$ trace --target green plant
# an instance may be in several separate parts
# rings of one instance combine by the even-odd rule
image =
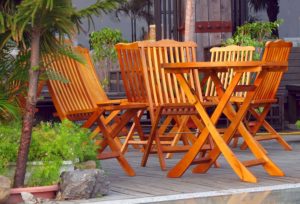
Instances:
[[[24,45],[23,50],[30,48],[31,56],[29,61],[28,78],[28,88],[26,100],[26,105],[23,117],[23,122],[19,150],[18,149],[17,165],[14,182],[14,187],[19,187],[23,186],[25,177],[26,165],[31,139],[32,130],[37,99],[37,89],[39,77],[42,70],[40,54],[50,52],[55,54],[64,42],[64,37],[69,37],[77,33],[81,28],[82,18],[87,17],[90,23],[93,15],[99,15],[104,12],[111,11],[116,7],[120,0],[98,0],[86,8],[78,10],[72,5],[72,0],[8,0],[4,1],[0,1],[0,41],[2,46],[11,38],[21,45]]]
[[[30,165],[26,168],[31,168],[31,173],[27,185],[31,186],[44,185],[48,185],[59,182],[60,169],[64,161],[70,161],[77,162],[96,159],[97,147],[93,141],[88,138],[90,133],[88,129],[81,128],[73,122],[65,120],[60,123],[42,123],[33,129],[32,139],[29,154],[28,161],[40,162],[42,164],[31,167]],[[4,125],[0,126],[0,137],[1,141],[0,148],[0,173],[5,173],[10,162],[15,162],[17,157],[17,150],[18,146],[16,142],[20,141],[20,136],[21,124],[14,124],[12,125]]]
[[[275,37],[271,35],[273,30],[278,28],[283,22],[284,21],[280,19],[275,22],[259,22],[247,23],[237,28],[237,30],[233,36],[233,37],[226,40],[224,44],[226,45],[230,45],[235,44],[233,45],[249,46],[253,46],[257,48],[257,52],[256,52],[254,57],[255,61],[260,59],[260,55],[265,44],[267,40],[274,38]]]
[[[104,76],[102,79],[102,84],[107,83],[108,85],[108,71],[112,69],[113,64],[116,60],[117,58],[117,54],[115,48],[114,49],[115,44],[126,41],[122,38],[122,34],[120,30],[116,29],[107,28],[103,28],[102,30],[94,32],[91,33],[90,39],[91,45],[93,48],[93,57],[94,61],[104,65],[104,67],[100,65],[100,68],[104,69]]]
[[[270,22],[275,22],[277,21],[277,17],[279,13],[279,0],[248,0],[249,6],[255,10],[253,11],[259,11],[266,10],[267,12],[268,17]],[[277,36],[277,37],[279,36],[277,27],[273,30],[272,31],[273,35]]]

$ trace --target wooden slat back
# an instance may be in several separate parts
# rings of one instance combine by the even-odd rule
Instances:
[[[96,104],[92,102],[90,94],[82,79],[81,75],[79,71],[77,62],[73,59],[66,56],[49,54],[50,55],[43,56],[44,61],[46,65],[46,69],[55,71],[68,80],[68,82],[66,83],[60,80],[48,80],[48,88],[59,117],[62,119],[67,118],[67,114],[70,112],[84,110],[88,110],[96,108]]]
[[[171,40],[160,40],[162,41],[152,42],[148,41],[138,42],[138,45],[141,50],[142,63],[144,71],[146,81],[146,85],[149,99],[149,104],[154,107],[156,107],[164,104],[175,103],[187,103],[189,102],[177,80],[175,74],[165,74],[164,69],[161,68],[161,64],[165,63],[184,62],[196,62],[196,43],[192,42],[179,42]],[[195,70],[190,73],[185,75],[191,86],[196,92],[198,96],[202,101],[202,94],[200,86],[198,70]]]
[[[87,88],[90,91],[92,99],[95,103],[102,101],[107,101],[109,100],[107,96],[100,83],[100,81],[98,77],[92,60],[89,53],[89,49],[78,46],[73,48],[75,52],[82,56],[85,62],[85,64],[79,63],[81,62],[76,62],[82,77]]]
[[[229,45],[231,46],[221,47],[215,47],[211,49],[210,48],[211,56],[211,61],[214,62],[219,62],[240,61],[252,61],[253,59],[253,54],[255,50],[256,49],[252,46],[245,46]],[[233,69],[231,69],[227,72],[218,73],[218,77],[219,77],[224,87],[224,89],[226,89],[230,83],[234,75]],[[217,96],[215,88],[213,81],[209,78],[206,85],[205,96]],[[250,83],[250,79],[251,75],[250,73],[244,73],[239,83],[241,85],[246,85]],[[242,92],[238,92],[233,95],[240,96],[245,96],[246,93]]]
[[[147,93],[146,89],[145,80],[143,73],[140,51],[137,43],[120,43],[115,46],[117,51],[118,57],[123,83],[127,98],[129,102],[138,102],[147,103],[148,101]]]
[[[275,41],[271,41],[267,42],[265,48],[264,53],[262,59],[262,61],[271,62],[288,62],[289,55],[291,50],[292,44],[291,42],[286,42],[282,40],[277,40]],[[267,75],[261,85],[258,89],[255,96],[254,95],[254,100],[273,99],[276,95],[277,90],[281,81],[283,74],[283,72],[268,72]]]

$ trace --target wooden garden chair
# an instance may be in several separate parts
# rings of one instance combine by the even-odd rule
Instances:
[[[253,46],[244,46],[231,45],[224,47],[215,47],[210,49],[211,57],[210,62],[245,62],[253,60],[253,56],[255,49]],[[217,104],[218,100],[216,91],[215,86],[211,78],[208,78],[205,88],[205,98],[208,100],[214,100]],[[233,78],[235,73],[234,73],[233,69],[229,69],[228,72],[217,73],[223,86],[225,91]],[[239,85],[246,85],[246,86],[250,84],[251,76],[254,76],[249,72],[243,74],[240,80]],[[246,97],[246,92],[235,92],[233,97]],[[238,142],[238,133],[234,140],[233,147],[236,147]],[[203,80],[203,84],[207,81]],[[220,129],[221,133],[224,129]]]
[[[100,83],[98,87],[97,82],[93,75],[87,75],[93,72],[85,72],[90,68],[81,69],[78,62],[68,57],[60,55],[48,55],[44,56],[44,60],[48,63],[46,69],[50,69],[61,74],[61,75],[69,81],[66,83],[60,80],[48,80],[48,88],[58,115],[59,119],[68,119],[74,121],[86,121],[82,126],[88,128],[94,127],[99,128],[103,135],[102,140],[96,142],[100,145],[98,159],[105,159],[116,158],[121,166],[128,175],[133,176],[136,174],[120,150],[120,147],[114,139],[134,116],[135,117],[138,111],[145,108],[145,104],[129,103],[125,101],[112,100],[108,100],[104,92],[100,92],[97,96],[93,89],[101,88]],[[123,113],[115,120],[117,114],[110,115],[105,117],[106,112],[115,113],[113,112]],[[112,152],[104,152],[107,146],[111,148]],[[87,83],[86,77],[91,77],[89,81],[90,82],[95,84],[93,85]],[[95,134],[92,135],[94,138]]]
[[[282,78],[284,72],[269,72],[267,78],[263,83],[258,92],[253,99],[251,103],[251,106],[248,111],[255,120],[255,121],[248,122],[252,124],[248,124],[250,131],[257,141],[274,140],[274,139],[286,150],[292,150],[292,148],[274,129],[266,120],[266,117],[270,110],[272,104],[277,103],[276,94]],[[288,60],[292,44],[291,42],[286,42],[282,40],[278,40],[271,42],[271,41],[266,43],[265,49],[263,54],[262,61],[269,62],[284,62],[288,63]],[[262,126],[265,130],[269,133],[267,134],[256,136],[257,133]],[[238,103],[244,99],[240,97],[236,97],[234,101]],[[241,149],[245,149],[248,145],[244,142],[241,147]]]
[[[85,84],[90,91],[92,99],[95,102],[99,102],[118,103],[122,103],[127,102],[127,99],[120,99],[110,100],[103,89],[97,74],[93,63],[91,57],[89,53],[89,49],[78,46],[73,48],[73,50],[81,56],[85,60],[85,64],[84,64],[77,62],[76,63],[80,71],[80,72]],[[138,119],[135,119],[136,122],[134,123],[133,127],[131,127],[129,131],[128,131],[126,127],[124,127],[121,133],[126,136],[128,134],[132,134],[136,131],[138,132],[138,136],[143,139],[144,135],[144,134],[142,130]],[[103,117],[107,125],[112,119],[117,120],[118,120],[118,115],[120,114],[120,110],[115,110],[110,113],[105,119]],[[124,146],[120,140],[119,137],[115,137],[115,140],[117,143],[121,148],[121,152],[124,153]],[[99,133],[100,129],[98,126],[93,132],[93,136],[95,136]],[[141,113],[139,113],[137,117],[141,117]],[[136,148],[137,148],[134,144],[132,145]]]
[[[190,117],[197,125],[201,124],[193,107],[188,101],[182,90],[178,85],[175,76],[171,74],[165,75],[164,70],[159,66],[163,63],[172,62],[187,62],[196,60],[196,44],[193,42],[178,42],[171,40],[164,40],[156,42],[147,42],[147,41],[130,44],[120,44],[116,46],[119,58],[122,76],[124,83],[125,90],[136,90],[132,92],[140,95],[138,97],[133,95],[131,96],[127,95],[128,100],[137,101],[147,101],[151,120],[151,132],[148,140],[140,142],[147,143],[147,148],[144,153],[142,164],[145,167],[149,152],[157,152],[160,162],[161,168],[165,170],[165,162],[163,156],[164,152],[169,153],[182,152],[186,151],[190,148],[190,144],[186,144],[179,146],[177,144],[182,137],[188,137],[192,142],[195,138],[191,131],[185,126]],[[164,131],[159,128],[159,123],[163,116],[167,116],[163,124],[169,123],[172,117],[176,118],[177,132],[171,142],[171,145],[161,145],[165,144],[158,135]],[[190,81],[198,94],[202,98],[202,94],[200,85],[198,72],[196,71]],[[139,50],[140,54],[140,59],[134,60],[133,57],[132,50]],[[205,149],[210,149],[212,145],[208,145]],[[181,134],[183,131],[189,134]],[[133,68],[136,63],[138,67]],[[155,145],[156,150],[152,149]]]

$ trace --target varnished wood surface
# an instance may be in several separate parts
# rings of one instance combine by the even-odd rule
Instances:
[[[166,177],[167,171],[161,171],[159,164],[155,155],[150,156],[147,167],[140,167],[141,153],[135,150],[130,149],[130,151],[127,155],[129,162],[136,171],[136,177],[129,177],[120,169],[115,160],[109,160],[101,161],[101,165],[107,173],[111,183],[111,190],[108,195],[101,198],[89,200],[95,202],[113,200],[123,200],[131,198],[139,198],[155,196],[170,195],[186,193],[204,192],[220,190],[249,188],[275,185],[300,183],[300,135],[284,137],[291,145],[295,151],[285,151],[274,141],[269,141],[263,143],[269,153],[269,155],[279,166],[285,172],[286,176],[282,177],[274,177],[270,176],[259,166],[250,169],[258,178],[258,183],[251,183],[241,182],[229,166],[222,156],[217,160],[221,163],[221,168],[211,168],[206,174],[195,174],[191,173],[191,167],[181,178],[173,179]],[[238,149],[233,149],[237,156],[243,161],[253,159],[249,151],[242,151]],[[176,154],[173,159],[169,159],[167,163],[167,170],[174,166],[182,156],[182,154]]]
[[[284,69],[287,65],[288,67],[288,62],[271,62],[255,61],[252,61],[248,62],[194,62],[174,63],[166,63],[162,64],[162,67],[165,68],[166,72],[174,72],[174,70],[183,70],[180,72],[184,73],[188,71],[186,70],[193,69],[198,69],[202,71],[208,71],[212,69],[217,70],[224,70],[224,68],[242,69],[243,70],[253,68],[257,68],[266,69],[275,68],[279,70]]]

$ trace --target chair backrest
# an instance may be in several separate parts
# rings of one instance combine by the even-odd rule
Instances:
[[[109,100],[105,92],[102,87],[99,79],[96,72],[93,62],[89,53],[89,49],[78,46],[73,48],[75,52],[82,56],[85,61],[85,64],[84,64],[77,62],[76,63],[86,86],[89,90],[91,94],[92,100],[96,102],[105,101]]]
[[[80,115],[80,111],[89,110],[96,108],[96,105],[93,101],[89,90],[83,80],[82,75],[80,71],[78,66],[78,62],[66,56],[60,55],[48,54],[43,57],[47,70],[52,70],[59,74],[63,77],[69,81],[65,82],[61,80],[56,80],[48,79],[48,88],[57,112],[61,120],[67,118],[71,120],[73,119],[68,116],[69,113],[78,112],[78,115]]]
[[[142,67],[141,56],[140,50],[137,43],[120,43],[115,46],[117,51],[121,74],[126,95],[129,102],[138,102],[147,103],[148,99],[146,89],[146,85]]]
[[[160,40],[162,41],[152,42],[148,41],[138,42],[138,45],[141,51],[142,64],[145,76],[147,92],[152,94],[148,94],[149,104],[153,106],[159,106],[163,104],[170,103],[187,103],[189,102],[178,82],[176,78],[175,74],[165,73],[163,68],[161,68],[161,64],[165,63],[188,62],[196,62],[196,49],[197,45],[193,42],[179,42],[172,40]],[[185,74],[186,78],[196,92],[198,96],[202,101],[202,94],[199,79],[199,74],[198,70],[193,70],[189,74]]]
[[[211,61],[214,62],[219,62],[240,61],[252,61],[253,59],[253,54],[255,50],[256,49],[252,46],[245,46],[229,45],[231,46],[221,47],[215,47],[211,49],[210,48],[211,56]],[[219,77],[224,87],[224,89],[226,89],[230,83],[234,75],[233,69],[231,69],[227,72],[218,73],[218,77]],[[217,96],[214,83],[213,83],[211,79],[209,78],[206,85],[205,96]],[[249,73],[244,73],[239,83],[241,85],[248,85],[250,82],[251,74]],[[237,92],[239,93],[235,93],[235,96],[245,96],[246,93],[242,92]]]
[[[277,40],[275,41],[269,41],[266,43],[262,59],[262,61],[269,62],[288,62],[289,55],[292,47],[292,43],[290,42],[286,42],[282,40]],[[274,99],[283,75],[283,72],[268,72],[267,75],[264,80],[258,88],[254,97],[254,101],[255,100]]]

